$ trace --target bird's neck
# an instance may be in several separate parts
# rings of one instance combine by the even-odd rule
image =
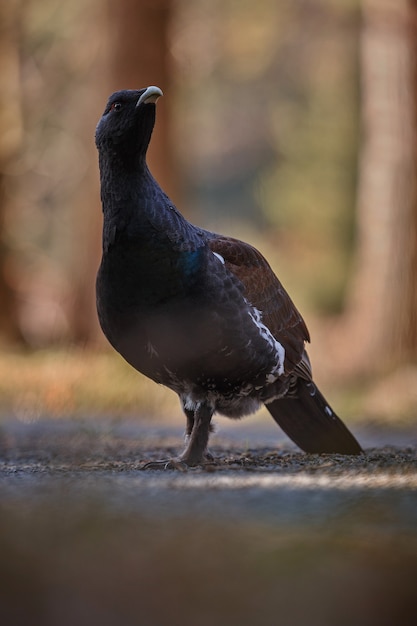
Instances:
[[[101,198],[103,211],[105,219],[114,219],[120,214],[124,215],[137,206],[138,199],[153,179],[147,166],[145,159],[141,159],[133,168],[126,167],[126,164],[115,154],[103,158],[100,154],[99,164],[100,168]]]
[[[170,248],[173,254],[181,251],[184,247],[188,250],[194,250],[202,245],[201,236],[196,228],[192,225],[181,215],[153,177],[144,160],[134,171],[127,170],[118,163],[114,164],[108,161],[100,162],[101,184],[101,195],[104,215],[103,244],[105,250],[113,240],[117,231],[119,237],[133,239],[138,243],[154,239],[155,234],[159,242],[165,241],[166,254]]]

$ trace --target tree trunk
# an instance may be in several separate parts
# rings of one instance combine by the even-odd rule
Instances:
[[[19,0],[11,0],[0,4],[0,337],[3,342],[11,343],[22,340],[18,319],[18,307],[16,278],[14,270],[13,250],[5,231],[6,214],[11,210],[8,191],[12,182],[7,172],[8,167],[16,156],[21,146],[22,131],[20,82],[18,24],[20,5]]]
[[[409,286],[407,290],[408,298],[406,302],[406,309],[409,313],[407,320],[408,332],[403,334],[409,348],[410,355],[413,360],[417,360],[417,0],[410,0],[409,4],[410,26],[409,35],[411,42],[411,61],[412,65],[411,74],[412,120],[411,136],[413,144],[413,169],[411,182],[414,192],[412,207],[412,213],[410,227],[410,252],[408,278]]]
[[[417,259],[416,126],[416,31],[411,19],[416,16],[415,3],[413,14],[407,0],[363,0],[363,27],[361,49],[363,143],[360,157],[357,214],[357,249],[354,276],[348,296],[347,311],[343,326],[339,330],[343,337],[346,368],[357,374],[377,372],[394,366],[417,356],[417,292],[416,277]]]

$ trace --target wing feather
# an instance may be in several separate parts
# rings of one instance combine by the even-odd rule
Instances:
[[[235,275],[242,284],[245,299],[261,313],[262,321],[269,329],[273,335],[284,347],[286,351],[285,367],[286,373],[291,373],[296,367],[300,376],[311,378],[308,358],[305,352],[304,345],[310,338],[306,324],[288,294],[264,257],[257,249],[250,245],[237,239],[217,235],[207,242],[212,252],[223,257],[227,269]]]

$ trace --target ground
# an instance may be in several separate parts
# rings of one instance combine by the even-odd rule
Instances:
[[[177,454],[182,446],[181,428],[123,419],[3,420],[0,432],[0,623],[10,625],[138,625],[180,624],[184,626],[224,625],[345,626],[413,624],[417,607],[415,584],[417,565],[417,435],[410,429],[363,428],[354,430],[366,450],[359,458],[336,455],[304,455],[283,436],[272,421],[221,421],[211,447],[215,460],[207,466],[185,471],[140,471],[145,461]]]

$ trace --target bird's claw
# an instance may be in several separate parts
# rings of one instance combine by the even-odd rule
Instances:
[[[185,473],[190,467],[203,466],[207,463],[211,463],[214,461],[214,457],[210,452],[206,451],[202,458],[189,456],[187,457],[184,455],[180,457],[171,459],[163,459],[147,462],[138,469],[142,470],[177,470]]]
[[[187,471],[189,466],[185,462],[180,459],[160,459],[162,460],[151,461],[141,466],[139,470],[177,470],[183,472]]]

